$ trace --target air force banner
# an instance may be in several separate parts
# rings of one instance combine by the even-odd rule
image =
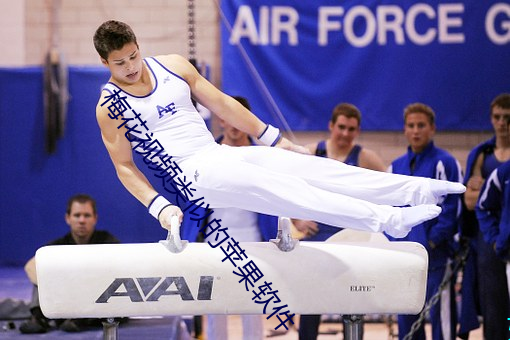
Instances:
[[[364,130],[401,130],[403,125],[402,112],[406,105],[415,102],[427,103],[436,111],[439,130],[491,130],[489,115],[490,101],[498,94],[510,91],[510,2],[485,0],[444,1],[385,1],[221,0],[222,31],[223,90],[230,95],[240,95],[248,98],[254,111],[262,120],[284,129],[299,130],[325,130],[333,108],[339,102],[350,102],[359,107],[363,115],[362,126]]]

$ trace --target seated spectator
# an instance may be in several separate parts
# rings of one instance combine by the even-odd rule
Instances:
[[[67,245],[98,244],[119,243],[119,240],[107,231],[97,230],[95,228],[98,218],[95,200],[90,196],[83,194],[78,194],[70,198],[67,205],[65,220],[70,228],[70,232],[63,236],[49,243],[48,245]],[[34,285],[30,306],[31,318],[20,325],[20,331],[27,334],[36,333],[45,333],[51,329],[51,321],[44,316],[39,305],[39,299],[35,266],[35,257],[29,260],[25,266],[25,270],[30,280]],[[101,326],[101,321],[98,319],[70,319],[66,320],[55,320],[55,324],[59,329],[69,332],[78,332],[92,326]]]

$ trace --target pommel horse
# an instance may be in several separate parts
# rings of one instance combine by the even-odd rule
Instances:
[[[290,234],[290,220],[280,218],[278,238],[269,242],[240,242],[239,246],[256,265],[264,277],[252,287],[241,281],[242,277],[232,272],[240,272],[241,264],[236,267],[219,247],[214,248],[206,243],[189,243],[180,239],[177,224],[173,223],[167,239],[158,243],[67,246],[45,246],[36,251],[36,268],[41,309],[47,318],[106,318],[109,322],[104,324],[104,339],[117,339],[117,325],[112,318],[144,316],[225,314],[269,314],[273,311],[264,312],[263,304],[254,303],[252,291],[265,282],[271,282],[281,301],[287,305],[292,314],[344,314],[344,339],[361,340],[361,314],[418,314],[424,305],[426,288],[428,257],[425,249],[420,244],[412,242],[390,242],[382,235],[342,231],[325,242],[309,242],[293,240]]]

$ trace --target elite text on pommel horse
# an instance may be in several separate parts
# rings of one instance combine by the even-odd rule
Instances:
[[[263,276],[261,280],[239,274],[249,270],[240,262],[236,263],[228,253],[235,247],[214,248],[206,243],[188,243],[176,237],[158,243],[64,246],[48,246],[40,248],[35,255],[40,304],[43,312],[48,318],[106,318],[175,315],[235,314],[275,314],[268,302],[270,289],[277,290],[277,299],[293,314],[340,314],[354,316],[369,314],[418,314],[424,305],[425,297],[428,259],[426,251],[420,244],[411,242],[389,242],[364,232],[353,237],[345,230],[325,242],[297,242],[290,238],[287,226],[280,227],[279,239],[274,242],[240,242],[235,249],[242,249]],[[359,322],[355,322],[344,326],[344,339],[361,339]],[[116,339],[116,326],[107,328],[105,323],[105,338]],[[259,289],[265,285],[267,290]]]

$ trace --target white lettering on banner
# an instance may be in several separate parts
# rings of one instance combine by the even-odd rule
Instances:
[[[465,44],[464,22],[463,17],[465,9],[465,3],[452,3],[438,4],[436,8],[426,3],[415,3],[406,10],[397,5],[382,5],[372,8],[362,5],[353,6],[347,9],[340,6],[318,6],[317,21],[317,42],[319,46],[327,46],[332,35],[342,34],[348,44],[360,48],[375,44],[384,46],[391,42],[401,46],[407,43],[424,46],[436,42],[442,44]],[[298,11],[290,6],[259,6],[257,15],[256,10],[247,5],[242,5],[238,9],[229,39],[230,44],[237,44],[244,38],[249,40],[251,45],[267,45],[280,46],[285,36],[288,45],[293,46],[299,45],[298,25],[300,17]],[[492,43],[499,45],[508,44],[510,40],[510,3],[496,3],[490,7],[485,17],[485,32]],[[357,26],[364,27],[362,31]]]
[[[387,36],[388,32],[393,32],[395,39],[395,43],[402,46],[405,42],[404,32],[403,30],[404,14],[400,7],[396,6],[381,6],[377,11],[377,24],[379,28],[377,32],[377,40],[379,45],[387,45]]]
[[[328,19],[332,16],[342,16],[344,13],[344,9],[341,7],[320,7],[318,15],[318,43],[320,46],[324,46],[328,45],[328,32],[333,31],[340,31],[341,27],[341,23],[338,21],[331,21]]]
[[[232,30],[230,38],[230,44],[237,44],[241,38],[248,38],[251,44],[254,45],[258,44],[259,42],[256,24],[252,14],[251,8],[248,6],[240,6],[238,10],[237,14]]]
[[[293,46],[298,45],[298,34],[296,28],[297,24],[299,20],[299,15],[295,9],[291,7],[274,7],[272,13],[272,22],[273,24],[272,29],[271,40],[273,45],[279,45],[280,41],[281,33],[286,32],[288,36],[289,45]]]
[[[486,15],[485,22],[485,30],[488,37],[494,44],[501,45],[506,44],[510,42],[510,4],[506,3],[499,3],[493,5],[488,11]],[[495,26],[496,22],[496,17],[499,15],[505,15],[506,17],[501,23],[500,29],[503,31],[503,34],[498,33]]]
[[[455,44],[464,43],[465,37],[463,33],[450,33],[448,28],[462,28],[463,23],[462,18],[453,16],[457,14],[462,14],[464,11],[464,4],[460,3],[453,3],[451,4],[445,4],[439,5],[438,11],[439,35],[439,42],[445,44]]]
[[[344,24],[344,28],[346,40],[352,45],[356,47],[364,47],[370,44],[374,39],[377,27],[375,18],[369,8],[365,6],[354,6],[347,12],[345,17]],[[354,22],[358,17],[362,17],[366,23],[366,29],[363,35],[357,37],[354,31]]]
[[[287,6],[277,6],[271,7],[265,6],[261,6],[259,10],[259,27],[258,32],[252,9],[248,6],[244,5],[239,7],[229,40],[230,44],[237,44],[243,38],[248,38],[252,45],[267,45],[271,42],[271,45],[280,45],[282,35],[286,33],[288,38],[289,45],[293,46],[298,45],[298,33],[296,27],[299,20],[299,14],[294,8]],[[272,39],[269,41],[269,34]]]
[[[462,14],[464,10],[464,4],[439,4],[437,17],[434,8],[427,4],[420,3],[411,6],[405,16],[403,10],[399,6],[391,5],[376,6],[375,14],[367,6],[354,6],[347,11],[343,22],[343,31],[347,42],[356,47],[365,47],[372,44],[377,35],[377,44],[386,45],[388,41],[388,36],[390,32],[394,35],[395,43],[401,45],[405,43],[404,27],[410,41],[418,45],[427,45],[436,39],[441,43],[446,44],[463,43],[465,38],[463,33],[450,33],[451,28],[462,28],[462,18],[454,15]],[[318,20],[318,45],[323,46],[328,45],[328,32],[333,31],[341,31],[342,23],[330,17],[341,17],[344,13],[343,7],[325,7],[319,7]],[[415,24],[419,15],[424,15],[431,20],[437,19],[437,28],[430,27],[423,33],[417,32]],[[362,20],[365,24],[365,31],[357,36],[354,29],[356,20]]]
[[[435,19],[435,14],[434,10],[429,4],[418,4],[411,6],[407,13],[405,23],[405,28],[408,36],[410,40],[414,43],[418,45],[425,45],[430,43],[433,41],[437,31],[435,28],[429,28],[425,33],[420,35],[416,30],[414,25],[416,18],[419,14],[423,14],[429,19]]]

